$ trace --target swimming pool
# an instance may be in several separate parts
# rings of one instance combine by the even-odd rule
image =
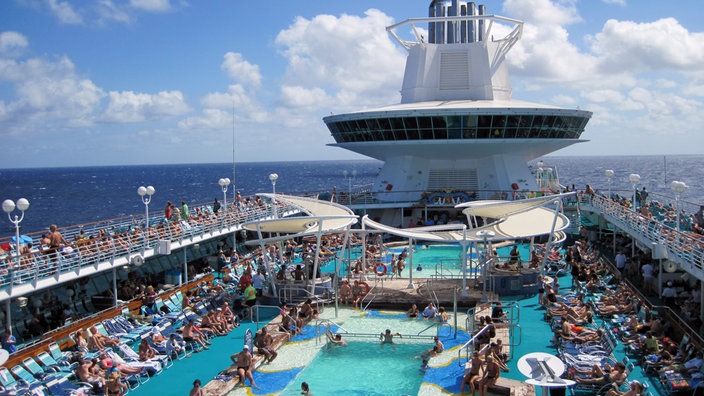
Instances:
[[[452,332],[450,328],[437,323],[421,319],[407,319],[402,312],[373,311],[363,312],[350,309],[340,309],[335,319],[333,310],[324,311],[320,322],[305,327],[303,335],[299,335],[279,349],[279,357],[270,364],[260,366],[253,377],[261,389],[241,388],[235,389],[229,395],[264,394],[274,394],[287,395],[300,394],[301,383],[305,381],[311,386],[311,391],[316,394],[357,395],[417,395],[424,381],[424,373],[419,372],[423,352],[431,348],[433,344],[432,337],[439,333],[449,339]],[[324,323],[325,318],[341,327],[332,326],[347,342],[349,346],[328,348],[323,333],[330,322]],[[379,334],[388,328],[405,336],[401,338],[396,337],[393,345],[382,345],[379,340]],[[454,341],[445,341],[446,348],[455,347],[469,338],[465,335]]]
[[[418,244],[414,246],[411,266],[410,259],[406,259],[406,267],[402,273],[402,278],[408,278],[412,274],[413,278],[428,278],[432,277],[449,278],[459,278],[462,274],[462,259],[461,254],[462,250],[459,245],[450,245],[434,244],[426,245]],[[386,266],[387,274],[391,275],[391,266],[392,254],[398,255],[404,250],[404,246],[389,247],[379,261]],[[470,260],[476,264],[478,260],[478,254],[475,247],[468,257],[468,276],[473,277],[475,271]],[[525,263],[530,259],[530,244],[519,244],[519,250],[521,258]],[[336,260],[330,260],[321,266],[321,272],[334,272],[336,267]],[[496,249],[499,257],[509,257],[511,246],[507,246]],[[353,261],[360,257],[361,248],[355,247],[349,253],[349,258]],[[342,276],[347,275],[347,260],[343,259],[340,271]],[[298,259],[293,265],[300,263]]]

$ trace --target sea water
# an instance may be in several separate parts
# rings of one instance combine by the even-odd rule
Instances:
[[[244,196],[273,190],[267,175],[277,173],[276,191],[288,194],[317,193],[328,197],[333,189],[344,192],[350,185],[354,189],[372,184],[382,164],[373,160],[347,160],[340,161],[236,163],[234,178],[232,164],[197,164],[13,169],[0,169],[0,200],[26,198],[31,202],[21,226],[24,233],[46,230],[50,224],[67,226],[144,213],[145,207],[137,193],[137,187],[152,185],[157,189],[149,208],[151,214],[161,214],[168,200],[178,205],[183,200],[190,206],[223,199],[223,193],[216,181],[227,176],[234,181],[227,193],[229,201],[237,190]],[[638,188],[645,186],[654,199],[660,194],[673,197],[668,184],[674,180],[684,181],[691,188],[682,195],[680,202],[691,213],[704,203],[704,156],[625,156],[621,157],[549,157],[543,159],[545,164],[557,167],[562,184],[583,189],[587,183],[597,190],[619,192],[628,196],[633,187],[628,180],[629,173],[639,173],[641,178]],[[15,227],[8,221],[0,223],[0,238],[12,235]],[[604,174],[606,168],[616,172],[609,185]],[[346,178],[343,172],[347,170],[348,178],[352,170],[357,171],[353,179]]]

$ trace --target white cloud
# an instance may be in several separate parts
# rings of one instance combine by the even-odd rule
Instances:
[[[600,89],[596,90],[586,91],[583,96],[587,99],[593,102],[598,103],[621,103],[624,99],[624,95],[620,92],[616,90],[610,89]]]
[[[179,91],[161,92],[154,94],[137,93],[129,91],[124,92],[110,92],[108,95],[108,105],[106,110],[102,116],[100,121],[125,123],[130,122],[138,122],[185,114],[189,109],[185,102],[183,94]]]
[[[626,0],[603,0],[601,1],[607,4],[615,4],[621,6],[626,6]]]
[[[221,66],[222,70],[226,71],[228,76],[235,81],[255,88],[261,86],[262,78],[258,65],[253,64],[244,59],[240,53],[227,52],[224,56],[224,60]]]
[[[76,11],[75,11],[70,3],[66,1],[54,0],[49,0],[48,5],[51,12],[58,18],[61,23],[68,24],[83,24],[83,17]]]
[[[528,23],[538,25],[568,25],[582,20],[579,14],[574,0],[553,1],[547,0],[505,0],[503,7],[505,12],[515,18],[520,19]]]
[[[130,6],[134,8],[150,12],[161,13],[171,11],[172,7],[169,0],[130,0]]]
[[[704,59],[704,33],[691,33],[676,20],[672,18],[666,18],[648,23],[640,23],[625,21],[608,20],[601,31],[593,37],[592,50],[600,58],[599,65],[603,72],[607,73],[620,72],[639,72],[645,70],[671,70],[689,71],[701,70]]]
[[[22,49],[28,46],[28,41],[26,37],[20,33],[12,31],[8,31],[0,33],[0,53],[6,53],[13,52],[18,49]]]
[[[334,103],[335,108],[363,107],[397,102],[406,54],[385,34],[385,27],[393,23],[393,19],[378,10],[372,9],[366,11],[364,17],[345,15],[338,17],[330,15],[319,15],[309,20],[299,17],[289,27],[278,34],[276,41],[288,63],[285,85],[292,87],[299,86],[308,89],[318,88],[342,101]],[[284,103],[289,102],[290,98],[283,98]]]

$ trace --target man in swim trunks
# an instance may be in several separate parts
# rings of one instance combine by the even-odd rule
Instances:
[[[329,341],[328,346],[329,348],[333,346],[347,346],[347,343],[343,340],[341,335],[339,334],[335,334],[334,337],[332,333],[329,329],[326,333],[326,335]]]
[[[244,345],[243,350],[237,354],[231,356],[231,359],[237,367],[237,373],[239,377],[240,383],[242,386],[246,386],[245,383],[245,379],[249,379],[251,384],[251,388],[259,388],[254,381],[251,368],[253,361],[248,345]]]
[[[494,360],[493,356],[486,356],[486,366],[483,378],[479,382],[478,386],[480,390],[480,396],[486,396],[488,388],[496,383],[500,375],[500,367]]]
[[[382,344],[393,344],[393,338],[394,336],[398,336],[399,338],[403,338],[401,334],[397,332],[393,333],[392,334],[390,329],[386,329],[385,332],[380,334],[380,339],[382,342]]]
[[[273,340],[272,336],[268,332],[267,327],[263,327],[260,331],[255,338],[255,344],[257,347],[257,353],[265,355],[265,362],[269,363],[275,359],[278,355],[277,351],[272,348]]]
[[[477,385],[477,381],[481,376],[480,372],[483,370],[482,361],[479,356],[479,353],[475,351],[473,354],[470,364],[470,368],[468,372],[464,374],[462,381],[461,386],[460,392],[462,393],[466,385],[469,385],[473,396],[475,393],[475,386]]]

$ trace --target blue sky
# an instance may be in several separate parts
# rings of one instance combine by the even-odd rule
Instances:
[[[406,53],[387,36],[384,27],[408,18],[426,16],[429,0],[242,1],[132,0],[71,1],[61,0],[9,0],[0,2],[0,136],[4,147],[0,168],[23,167],[222,162],[232,162],[234,137],[236,162],[360,158],[341,149],[325,146],[333,141],[322,120],[325,115],[397,103]],[[523,38],[508,55],[514,99],[592,110],[595,114],[582,137],[591,141],[559,151],[556,155],[702,154],[704,115],[704,22],[699,1],[601,0],[492,0],[484,2],[491,13],[525,21]]]

